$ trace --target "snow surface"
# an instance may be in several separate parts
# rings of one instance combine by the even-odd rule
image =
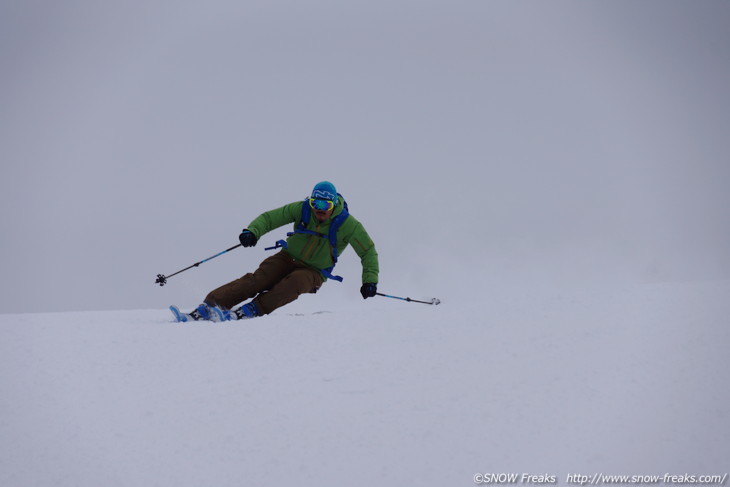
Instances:
[[[300,1],[42,0],[38,2],[0,2],[0,270],[0,311],[0,326],[0,487],[226,486],[472,486],[475,472],[553,474],[565,485],[567,473],[658,474],[716,474],[730,471],[730,395],[727,381],[730,303],[730,137],[730,2],[663,0],[628,2],[438,0]],[[375,242],[380,255],[380,291],[443,302],[437,307],[380,298],[364,301],[358,296],[360,264],[352,249],[337,264],[345,283],[331,284],[264,319],[232,324],[172,324],[166,304],[190,309],[215,287],[254,269],[286,229],[270,233],[255,249],[240,249],[172,278],[164,288],[152,284],[158,273],[170,274],[237,243],[238,231],[263,212],[305,197],[322,178],[332,180]]]
[[[484,294],[482,301],[442,295],[440,307],[380,298],[360,302],[307,296],[271,315],[254,320],[222,324],[176,324],[167,310],[0,315],[0,485],[5,486],[318,486],[469,486],[477,472],[513,472],[556,475],[563,485],[568,473],[647,474],[719,474],[729,468],[730,396],[727,385],[730,301],[730,280],[555,288],[509,284]]]

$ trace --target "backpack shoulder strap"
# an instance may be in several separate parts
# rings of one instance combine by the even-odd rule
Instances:
[[[302,206],[301,221],[300,223],[305,229],[308,224],[310,220],[311,216],[311,209],[308,203],[309,198],[308,197],[304,199]]]
[[[330,244],[333,250],[333,260],[336,265],[338,255],[337,246],[337,233],[344,222],[349,216],[349,212],[347,204],[342,195],[338,193],[338,195],[343,201],[344,207],[342,212],[338,216],[334,218],[330,226],[329,235],[328,235]]]

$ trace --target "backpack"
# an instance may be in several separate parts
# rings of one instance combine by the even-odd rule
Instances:
[[[307,229],[309,223],[311,218],[311,208],[308,203],[309,197],[305,198],[302,207],[302,212],[300,221],[295,227],[294,232],[287,232],[287,237],[297,234],[306,234],[328,239],[332,251],[333,265],[320,271],[326,278],[342,282],[344,278],[331,274],[338,260],[337,239],[337,232],[342,225],[349,216],[348,206],[344,198],[339,192],[338,195],[342,199],[344,206],[343,211],[332,220],[328,234],[324,234]],[[276,246],[267,248],[266,250],[278,248],[282,248],[286,249],[287,245],[286,240],[280,240],[276,242]]]

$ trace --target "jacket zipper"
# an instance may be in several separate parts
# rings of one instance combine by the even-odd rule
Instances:
[[[317,247],[317,242],[320,237],[312,235],[309,236],[309,241],[303,253],[307,259],[311,259]],[[319,232],[320,224],[317,224],[314,231]]]

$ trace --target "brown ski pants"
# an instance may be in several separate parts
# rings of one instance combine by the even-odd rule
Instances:
[[[207,304],[229,309],[249,298],[254,298],[255,303],[262,314],[268,314],[278,308],[295,300],[303,293],[316,293],[323,283],[324,279],[320,272],[294,259],[285,251],[281,251],[262,261],[258,269],[216,289],[209,293],[205,300]]]

